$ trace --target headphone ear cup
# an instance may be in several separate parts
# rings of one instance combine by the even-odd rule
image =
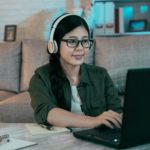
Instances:
[[[48,44],[48,50],[50,54],[54,52],[54,45],[53,41],[49,41]]]
[[[49,41],[48,44],[48,50],[50,54],[55,53],[57,53],[58,49],[58,47],[56,41]]]
[[[57,53],[58,52],[58,48],[57,43],[54,39],[53,45],[54,43],[54,49],[53,53]]]

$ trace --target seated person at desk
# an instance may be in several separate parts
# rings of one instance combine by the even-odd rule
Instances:
[[[85,20],[79,16],[71,14],[64,14],[56,19],[53,24],[51,30],[50,39],[48,45],[48,50],[50,54],[50,63],[37,69],[30,82],[29,92],[31,96],[31,104],[34,110],[35,117],[36,123],[53,125],[63,127],[91,128],[93,128],[98,126],[105,125],[111,128],[115,125],[116,127],[120,127],[122,118],[120,112],[121,114],[121,103],[117,91],[114,86],[110,77],[107,72],[105,68],[89,65],[84,63],[85,58],[87,55],[94,41],[90,37],[90,32],[87,24]]]

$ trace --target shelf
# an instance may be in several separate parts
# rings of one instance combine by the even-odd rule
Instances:
[[[134,2],[138,3],[138,2],[142,3],[146,2],[150,2],[150,0],[97,0],[94,2],[109,2],[122,3],[136,3]]]
[[[103,21],[104,22],[100,22],[100,26],[102,23],[104,26],[104,27],[99,30],[98,28],[95,29],[94,34],[96,36],[116,36],[141,35],[150,35],[150,0],[95,0],[95,2],[96,4],[102,2],[104,2],[103,5],[97,5],[97,7],[102,7],[102,10],[105,9],[107,10],[107,13],[105,12],[100,12],[100,15],[104,15],[104,16],[100,16],[104,18]],[[110,20],[115,20],[115,21],[111,23],[115,25],[115,32],[121,32],[119,33],[114,33],[114,35],[112,30],[105,33],[105,32],[108,28],[106,26],[106,30],[103,31],[103,28],[105,28],[105,24],[105,20],[107,20],[106,24],[108,23],[109,10],[110,9],[107,9],[104,7],[107,1],[108,2],[113,2],[114,4],[115,5],[111,8],[114,9],[114,14],[112,10],[113,15],[110,14]],[[129,32],[131,27],[130,26],[130,21],[137,20],[141,20],[143,19],[147,21],[147,22],[145,31],[133,32]],[[108,34],[108,33],[112,33],[113,34]],[[106,15],[104,14],[108,14],[108,15]],[[136,26],[138,24],[137,22]],[[145,7],[140,7],[143,6]],[[112,15],[112,19],[111,17]],[[105,18],[106,17],[108,18]],[[135,24],[134,25],[135,27]]]
[[[113,37],[118,36],[126,36],[131,35],[129,36],[134,35],[150,35],[150,31],[146,31],[148,32],[130,32],[122,33],[108,34],[95,34],[95,36],[110,36],[112,37],[115,36]]]

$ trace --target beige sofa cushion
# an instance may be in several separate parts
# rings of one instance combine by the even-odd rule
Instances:
[[[30,105],[31,100],[30,97],[29,93],[27,92],[22,92],[24,93],[20,93],[7,99],[4,99],[6,100],[0,102],[0,122],[17,123],[26,123],[35,122],[34,119],[34,114],[33,110]]]
[[[141,35],[137,36],[132,36],[112,37],[96,37],[96,41],[95,60],[95,64],[98,66],[102,66],[106,68],[111,76],[114,82],[120,93],[123,93],[125,90],[125,84],[127,69],[136,68],[150,67],[150,35]]]
[[[35,69],[49,62],[49,54],[47,52],[47,43],[48,42],[37,39],[30,39],[26,40],[23,40],[22,51],[22,64],[21,77],[21,81],[20,90],[23,91],[27,90],[29,86],[29,83],[31,78],[34,73]]]
[[[0,102],[12,96],[16,95],[16,93],[7,91],[0,91]]]
[[[19,42],[7,42],[3,43],[0,43],[0,90],[3,90],[17,92],[19,91],[19,86],[20,68],[20,64],[21,56],[20,58],[21,48],[21,43]]]

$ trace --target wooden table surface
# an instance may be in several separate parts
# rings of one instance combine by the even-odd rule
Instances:
[[[36,142],[38,144],[36,145],[25,148],[22,149],[27,150],[114,150],[113,148],[105,147],[105,146],[89,142],[80,140],[76,138],[72,135],[72,133],[67,132],[65,133],[40,135],[31,135],[25,125],[26,124],[16,123],[0,123],[0,135],[5,134],[9,134],[10,136],[11,137],[20,139],[28,141]],[[150,150],[150,144],[144,144],[146,145],[138,146],[133,148],[129,148],[126,150]]]

